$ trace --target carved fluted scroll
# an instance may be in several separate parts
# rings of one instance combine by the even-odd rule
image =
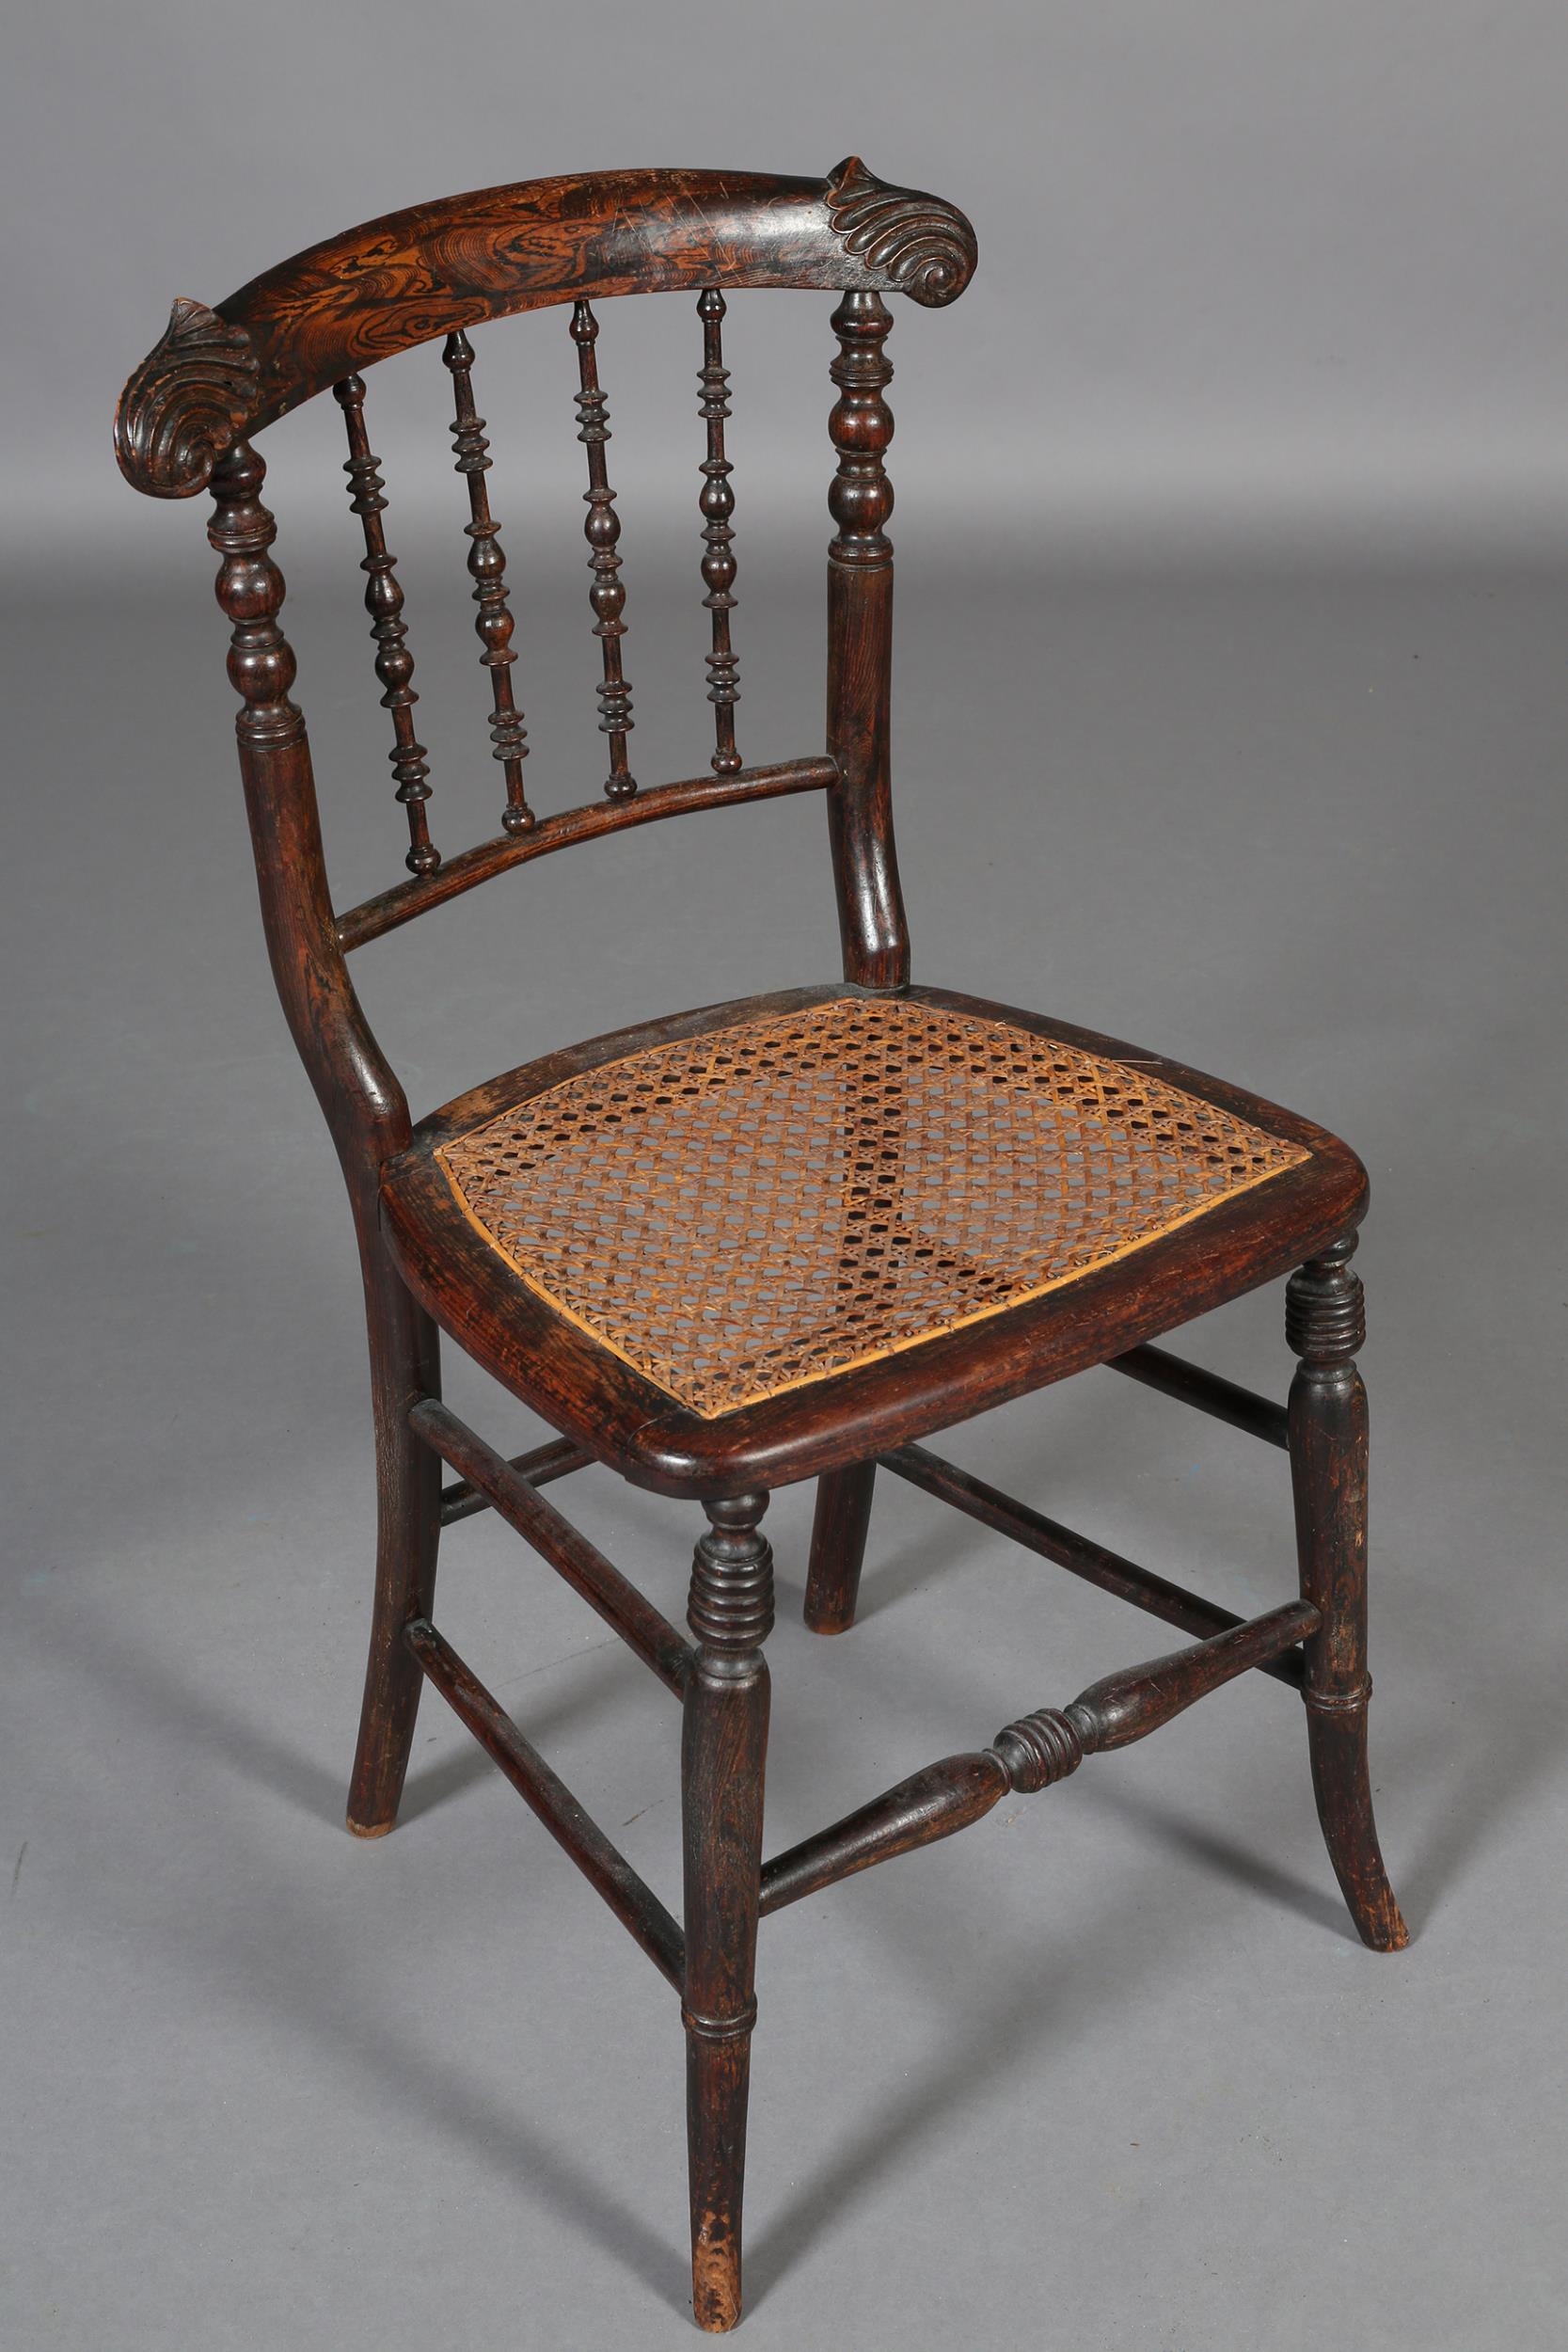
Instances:
[[[115,448],[121,471],[136,489],[162,498],[186,498],[205,487],[216,461],[245,428],[256,402],[260,364],[248,333],[191,298],[176,299],[164,337],[132,374],[121,396],[115,421]]]
[[[335,386],[335,396],[344,415],[350,456],[345,463],[352,511],[360,517],[366,552],[361,567],[367,575],[365,602],[376,648],[373,669],[383,687],[382,705],[392,715],[394,741],[388,755],[397,787],[396,797],[406,810],[410,842],[405,862],[412,874],[425,877],[440,867],[440,854],[430,840],[426,806],[431,791],[425,747],[416,739],[412,713],[419,697],[413,685],[414,662],[402,615],[404,598],[380,519],[388,505],[378,460],[370,450],[364,416],[365,387],[359,375],[350,375]]]
[[[962,214],[939,197],[886,184],[851,156],[825,179],[737,171],[633,169],[524,182],[427,202],[354,227],[280,262],[214,307],[180,303],[168,337],[132,377],[121,414],[120,462],[133,485],[159,496],[185,496],[206,480],[214,455],[241,432],[249,436],[333,384],[406,348],[492,319],[571,300],[722,286],[901,293],[927,307],[949,303],[965,288],[975,265],[974,233]]]
[[[968,283],[977,259],[974,233],[967,218],[945,200],[882,183],[854,155],[838,166],[828,182],[827,199],[831,223],[847,253],[863,261],[891,286],[925,307],[941,307],[954,300]]]
[[[738,659],[732,647],[729,618],[736,600],[733,592],[736,570],[732,522],[735,501],[723,428],[730,412],[727,390],[730,376],[722,362],[721,326],[727,306],[717,287],[704,290],[697,306],[704,328],[704,364],[698,377],[704,392],[699,411],[707,427],[707,450],[701,469],[705,481],[700,498],[705,548],[701,569],[706,594],[703,602],[711,614],[711,648],[707,659],[708,698],[715,707],[716,747],[710,764],[718,774],[735,773],[744,764],[736,746],[734,707],[738,698]]]
[[[474,355],[467,336],[460,330],[448,338],[443,358],[453,379],[455,409],[452,430],[456,469],[467,478],[470,505],[468,570],[474,581],[475,627],[484,649],[480,659],[491,675],[493,701],[491,730],[494,757],[502,764],[506,789],[502,829],[514,835],[529,832],[536,821],[526,799],[522,764],[529,752],[523,714],[515,707],[511,670],[517,658],[511,644],[515,628],[505,584],[505,559],[489,504],[484,477],[491,466],[483,419],[477,415],[470,378]]]
[[[600,728],[610,739],[610,771],[603,789],[612,802],[633,798],[638,787],[629,771],[626,736],[633,725],[630,686],[623,675],[620,641],[626,631],[623,614],[626,593],[618,576],[623,563],[617,551],[622,528],[609,482],[605,448],[610,437],[607,396],[599,386],[595,349],[599,327],[588,301],[576,302],[569,329],[578,354],[579,389],[575,396],[579,414],[578,438],[586,445],[590,486],[584,497],[589,509],[584,525],[593,579],[589,598],[595,615],[594,633],[601,642]]]

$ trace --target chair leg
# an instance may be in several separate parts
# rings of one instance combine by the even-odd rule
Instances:
[[[1396,1950],[1407,1944],[1408,1933],[1385,1869],[1376,1834],[1367,1756],[1367,1724],[1371,1685],[1367,1667],[1367,1396],[1354,1356],[1366,1336],[1362,1284],[1348,1264],[1356,1241],[1354,1236],[1332,1246],[1293,1274],[1287,1287],[1287,1334],[1299,1361],[1289,1400],[1289,1435],[1302,1594],[1322,1612],[1322,1628],[1307,1641],[1305,1696],[1313,1780],[1320,1820],[1338,1882],[1362,1940],[1375,1950]]]
[[[770,1682],[760,1646],[773,1622],[772,1554],[757,1527],[768,1498],[754,1494],[705,1505],[712,1528],[696,1545],[688,1617],[698,1645],[684,1703],[682,1773],[687,1962],[683,2016],[688,2044],[688,2128],[694,2317],[704,2330],[721,2332],[736,2325],[741,2311],[741,2229],[751,2037],[756,2012],[753,1988]]]
[[[440,1523],[441,1463],[408,1426],[408,1409],[418,1396],[440,1394],[438,1335],[432,1321],[413,1299],[373,1236],[363,1247],[376,1452],[378,1534],[373,1614],[359,1734],[347,1809],[347,1826],[356,1836],[383,1836],[394,1827],[414,1735],[423,1675],[402,1639],[409,1620],[431,1613]]]
[[[875,1460],[821,1476],[818,1483],[811,1543],[803,1616],[806,1628],[825,1635],[847,1631],[854,1622],[876,1476]]]

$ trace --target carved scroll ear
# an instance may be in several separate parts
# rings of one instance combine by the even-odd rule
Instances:
[[[133,373],[121,396],[115,421],[116,454],[122,473],[135,488],[158,498],[187,498],[204,487],[219,456],[239,437],[254,410],[261,364],[248,335],[197,301],[181,297],[174,302],[165,336]]]
[[[972,278],[977,257],[974,231],[966,216],[947,201],[924,193],[894,187],[878,180],[857,156],[847,157],[828,178],[826,196],[832,226],[846,249],[923,307],[942,307],[958,297]]]

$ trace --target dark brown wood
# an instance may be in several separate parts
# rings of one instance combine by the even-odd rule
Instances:
[[[405,1629],[404,1645],[424,1677],[428,1678],[675,1990],[680,1991],[685,1976],[684,1937],[675,1920],[465,1662],[428,1620],[415,1620]]]
[[[883,349],[893,320],[879,294],[847,294],[832,313],[841,350],[830,372],[840,394],[830,415],[830,434],[839,460],[828,501],[836,530],[828,563],[828,746],[841,774],[829,801],[830,833],[846,979],[876,989],[901,989],[909,982],[910,946],[893,834],[889,736],[892,644],[893,548],[884,530],[895,501],[883,461],[895,426],[883,392],[894,373]]]
[[[377,1576],[349,1826],[372,1837],[394,1826],[424,1680],[437,1687],[680,1993],[686,2034],[694,2314],[715,2331],[738,2318],[746,2120],[758,1915],[979,1819],[1006,1793],[1044,1788],[1094,1752],[1145,1737],[1219,1683],[1252,1667],[1304,1687],[1319,1810],[1331,1856],[1362,1936],[1387,1950],[1406,1935],[1377,1850],[1366,1755],[1366,1400],[1355,1365],[1361,1290],[1347,1263],[1368,1193],[1360,1162],[1326,1131],[1236,1087],[1066,1022],[911,983],[891,807],[890,295],[938,308],[960,294],[975,264],[973,230],[951,204],[881,183],[852,156],[822,181],[742,172],[611,171],[493,189],[387,215],[268,270],[215,310],[185,300],[127,385],[115,425],[120,469],[138,489],[173,499],[211,485],[244,782],[268,952],[283,1012],[339,1151],[365,1287],[377,1474]],[[1298,1149],[1259,1157],[1257,1182],[1009,1309],[897,1336],[888,1351],[705,1418],[529,1283],[463,1207],[437,1157],[444,1145],[618,1057],[725,1030],[845,998],[894,995],[879,1021],[917,1006],[1028,1032],[1148,1074]],[[826,792],[845,979],[675,1014],[562,1049],[480,1086],[415,1124],[348,977],[347,953],[516,864],[665,816],[816,788]],[[1207,1638],[1010,1724],[982,1752],[945,1759],[762,1867],[773,1562],[759,1524],[771,1489],[819,1478],[805,1613],[824,1632],[851,1623],[878,1463],[1134,1605]],[[917,1440],[982,1410],[1101,1362],[1290,1450],[1303,1597],[1247,1625],[928,1454]],[[509,1521],[683,1700],[684,1932],[431,1624],[439,1529],[489,1506]],[[820,755],[746,770],[735,746],[734,549],[722,321],[736,287],[830,288],[835,294],[826,748]],[[608,799],[535,821],[522,787],[527,736],[513,687],[515,627],[471,381],[476,324],[564,304],[577,350]],[[680,290],[700,297],[704,555],[713,772],[639,793],[629,771],[619,544],[593,304],[614,295]],[[343,410],[378,668],[411,834],[410,879],[338,915],[327,886],[314,783],[253,434],[332,385]],[[363,373],[383,358],[444,338],[495,753],[507,777],[500,834],[442,862],[430,840],[401,589],[384,532],[385,487],[365,430]],[[691,1570],[689,1643],[538,1490],[592,1460],[651,1490],[701,1500],[709,1520]],[[1287,1324],[1299,1361],[1288,1412],[1151,1344],[1184,1322],[1291,1270]],[[508,1462],[440,1402],[440,1329],[560,1434]],[[892,1275],[911,1251],[895,1110],[844,1179]],[[716,1179],[744,1198],[746,1136],[728,1132]],[[861,1279],[846,1248],[824,1289]]]
[[[633,725],[630,685],[624,676],[621,642],[626,633],[624,583],[618,579],[623,561],[617,551],[622,528],[609,482],[605,449],[610,437],[607,398],[598,382],[596,347],[599,327],[589,302],[575,302],[569,328],[578,355],[579,389],[576,397],[580,420],[578,437],[586,446],[590,485],[584,528],[593,580],[589,599],[595,615],[594,633],[601,642],[602,677],[598,691],[601,731],[609,737],[610,771],[603,789],[611,802],[629,801],[637,792],[636,781],[629,772],[626,735]]]
[[[1006,1726],[987,1750],[944,1758],[763,1866],[760,1906],[764,1915],[884,1861],[956,1834],[984,1817],[1006,1793],[1037,1791],[1072,1774],[1086,1755],[1114,1750],[1147,1737],[1224,1683],[1299,1645],[1321,1622],[1315,1607],[1295,1600],[1179,1652],[1101,1679],[1064,1709],[1041,1709]]]
[[[1316,1255],[1287,1284],[1287,1336],[1299,1360],[1290,1395],[1290,1445],[1302,1593],[1321,1611],[1322,1627],[1307,1645],[1306,1706],[1314,1788],[1324,1842],[1362,1942],[1379,1951],[1400,1950],[1410,1939],[1383,1862],[1375,1827],[1367,1748],[1367,1724],[1371,1684],[1367,1665],[1367,1395],[1354,1358],[1365,1338],[1364,1291],[1349,1262],[1356,1242],[1353,1233]]]
[[[1243,1622],[1239,1615],[1093,1542],[920,1446],[911,1444],[882,1456],[883,1466],[926,1491],[1087,1581],[1182,1629],[1203,1636],[1229,1629]],[[1293,1649],[1265,1662],[1262,1670],[1298,1689],[1304,1684],[1306,1667],[1305,1653]]]
[[[736,2324],[741,2309],[741,2233],[751,2037],[755,2019],[754,1976],[769,1688],[762,1646],[773,1624],[773,1566],[770,1547],[757,1530],[768,1498],[754,1492],[706,1506],[710,1526],[694,1551],[688,1615],[697,1648],[686,1689],[682,1758],[686,1959],[683,2013],[688,2043],[688,2128],[694,2317],[704,2330],[721,2331]]]
[[[416,1435],[456,1471],[556,1570],[677,1696],[684,1692],[690,1662],[690,1650],[672,1625],[561,1513],[540,1497],[533,1483],[472,1432],[435,1397],[425,1397],[413,1404],[407,1418]]]
[[[318,1096],[343,1168],[359,1247],[367,1315],[377,1472],[378,1527],[373,1615],[361,1724],[348,1805],[348,1824],[358,1836],[378,1836],[393,1827],[415,1726],[421,1680],[401,1640],[404,1625],[431,1607],[439,1528],[439,1467],[407,1427],[407,1407],[417,1394],[440,1391],[436,1327],[409,1295],[383,1244],[376,1192],[383,1163],[410,1139],[407,1100],[374,1039],[349,980],[328,898],[306,723],[290,696],[295,659],[278,623],[285,585],[271,554],[277,526],[261,499],[265,466],[246,442],[229,449],[211,475],[214,511],[208,536],[222,558],[215,594],[232,627],[228,673],[241,699],[235,728],[270,962],[287,1023]]]
[[[826,755],[743,771],[725,778],[705,775],[643,789],[626,803],[598,802],[543,818],[523,836],[499,836],[446,860],[438,873],[397,885],[344,913],[337,922],[339,944],[349,952],[502,872],[554,851],[622,830],[709,808],[832,787],[837,777],[836,766]]]
[[[352,511],[361,518],[366,553],[361,568],[368,574],[365,601],[376,647],[374,669],[383,689],[382,704],[393,716],[394,744],[388,755],[397,786],[396,799],[405,806],[410,840],[405,863],[416,877],[427,876],[440,867],[440,854],[431,842],[428,825],[429,771],[425,747],[416,739],[411,710],[420,698],[412,683],[415,666],[403,616],[404,596],[380,520],[388,505],[378,460],[370,450],[364,414],[365,387],[359,375],[348,375],[333,389],[344,415],[350,455],[344,469],[349,478]]]
[[[589,1465],[596,1458],[589,1449],[566,1438],[558,1438],[509,1458],[506,1466],[537,1488]],[[441,1526],[453,1524],[493,1507],[489,1497],[472,1486],[466,1479],[441,1488]]]
[[[578,1073],[645,1047],[847,993],[843,984],[748,999],[641,1025],[558,1052],[475,1089],[427,1119],[384,1187],[385,1228],[406,1279],[451,1335],[528,1406],[638,1485],[699,1500],[715,1492],[766,1490],[871,1458],[1109,1358],[1279,1275],[1355,1221],[1366,1200],[1366,1173],[1343,1143],[1292,1113],[1164,1057],[1053,1019],[939,990],[911,988],[911,998],[1008,1021],[1136,1066],[1304,1147],[1310,1158],[1121,1260],[1027,1303],[905,1350],[708,1421],[701,1419],[555,1311],[484,1245],[460,1211],[434,1156],[441,1143]]]
[[[480,660],[491,677],[493,710],[491,732],[494,758],[502,765],[506,798],[501,819],[504,834],[514,836],[530,832],[535,821],[528,803],[522,770],[528,748],[525,721],[515,703],[511,671],[517,659],[512,645],[515,626],[505,584],[505,559],[499,536],[499,525],[491,515],[485,476],[491,466],[483,419],[477,414],[472,389],[473,349],[466,334],[459,330],[448,337],[443,357],[453,381],[455,469],[467,479],[471,515],[465,531],[471,544],[467,561],[477,610],[475,627],[483,649]]]
[[[876,1463],[868,1460],[819,1479],[811,1542],[803,1620],[809,1629],[824,1635],[844,1632],[853,1625],[875,1486]]]
[[[1109,1368],[1282,1449],[1288,1447],[1288,1416],[1286,1407],[1159,1348],[1145,1344],[1111,1359]]]
[[[754,172],[643,169],[590,173],[509,184],[408,208],[328,238],[252,280],[213,310],[187,299],[176,303],[166,332],[128,380],[116,419],[117,455],[128,481],[150,495],[182,498],[201,489],[221,452],[338,381],[400,351],[483,321],[573,299],[727,285],[896,292],[927,308],[952,302],[968,283],[975,263],[974,232],[964,215],[939,197],[887,185],[851,156],[822,180]]]
[[[727,389],[730,375],[722,362],[721,324],[727,308],[718,287],[705,288],[697,305],[704,330],[704,364],[698,375],[704,392],[699,410],[707,427],[706,455],[701,467],[704,482],[700,501],[705,547],[701,568],[705,593],[704,602],[711,616],[711,645],[707,660],[708,698],[715,707],[716,748],[710,763],[716,774],[738,772],[743,763],[736,747],[735,706],[738,698],[738,659],[732,646],[730,615],[737,602],[733,592],[736,572],[732,522],[736,501],[729,478],[734,470],[726,456],[724,426],[730,413]]]

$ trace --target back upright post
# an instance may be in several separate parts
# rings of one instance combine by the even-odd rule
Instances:
[[[909,985],[909,946],[892,826],[889,732],[894,549],[885,531],[895,499],[882,461],[895,427],[883,392],[894,372],[882,347],[894,321],[878,293],[846,294],[832,316],[841,351],[830,371],[840,395],[830,415],[830,434],[839,460],[828,501],[837,532],[828,553],[828,750],[840,767],[841,780],[829,794],[830,825],[846,978],[891,993]]]
[[[407,1412],[418,1397],[439,1394],[438,1341],[434,1324],[406,1290],[381,1237],[377,1207],[380,1168],[410,1137],[408,1104],[367,1023],[347,975],[327,888],[310,755],[302,713],[291,698],[296,661],[279,623],[285,582],[270,553],[277,529],[261,497],[266,469],[255,451],[241,439],[222,455],[210,475],[214,512],[208,537],[222,560],[216,584],[217,602],[233,626],[228,673],[241,699],[235,725],[270,961],[285,1015],[325,1116],[346,1181],[359,1245],[367,1316],[377,1462],[378,1538],[375,1598],[359,1739],[348,1807],[349,1827],[363,1836],[380,1836],[394,1826],[423,1677],[402,1638],[405,1623],[431,1612],[440,1515],[440,1463],[408,1427]]]

